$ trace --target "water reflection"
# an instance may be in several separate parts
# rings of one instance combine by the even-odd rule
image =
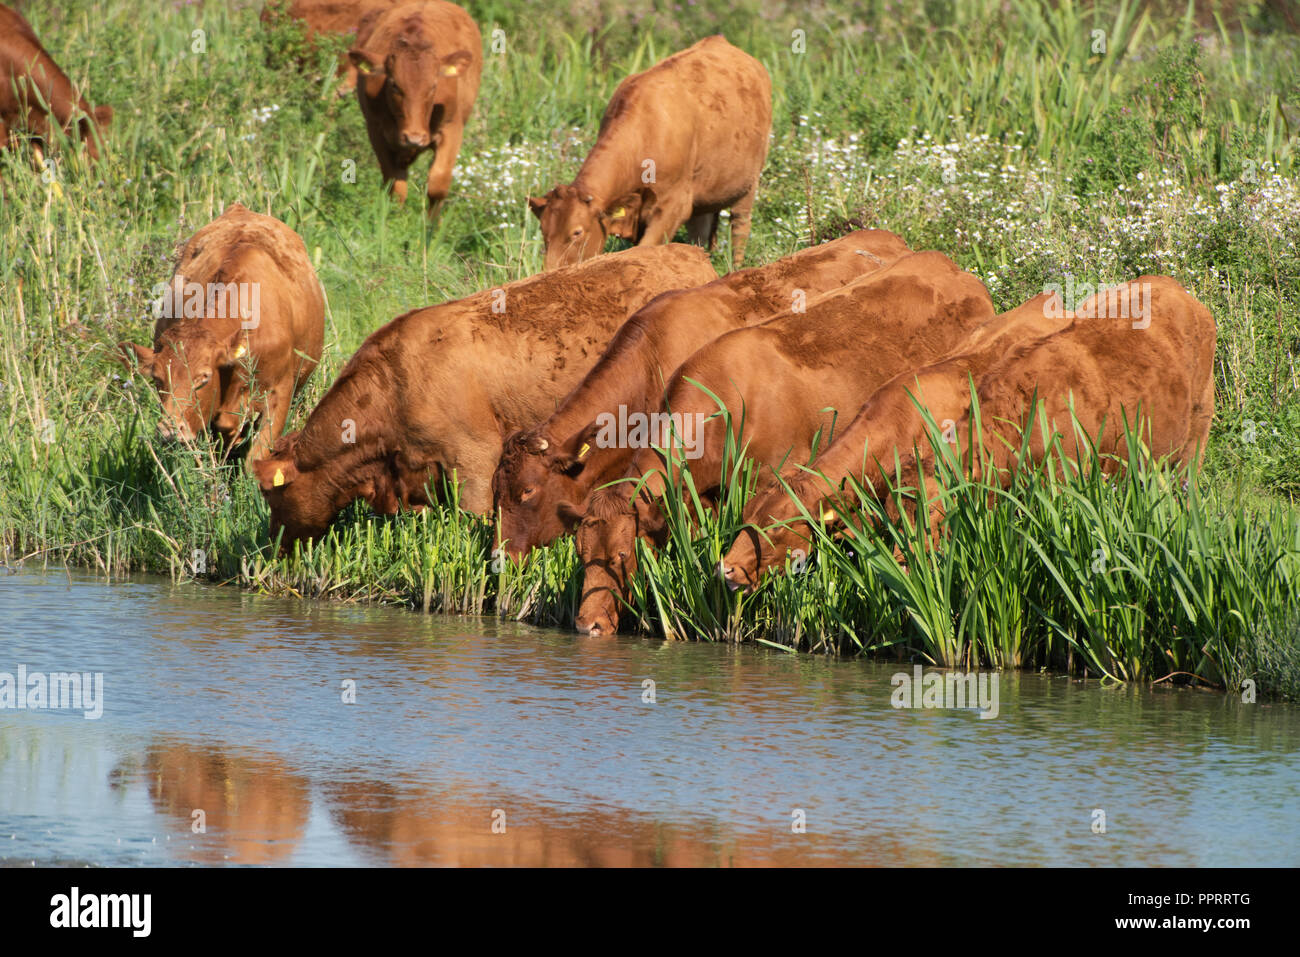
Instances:
[[[303,836],[310,811],[310,781],[286,767],[281,759],[226,751],[210,746],[192,747],[180,741],[149,750],[144,769],[150,799],[157,811],[167,816],[179,831],[195,835],[195,851],[187,857],[199,863],[282,864],[289,860]]]
[[[144,580],[108,585],[80,575],[28,573],[0,579],[0,667],[105,672],[105,712],[97,722],[69,713],[0,711],[0,861],[105,864],[648,865],[1293,864],[1300,862],[1300,823],[1291,812],[1300,783],[1300,722],[1295,709],[1187,690],[1117,687],[1033,674],[1003,674],[999,718],[984,722],[971,712],[891,709],[890,675],[909,666],[795,656],[753,648],[585,638],[488,619],[429,617],[399,610],[268,599],[231,590]],[[1095,808],[1108,814],[1105,836],[1090,829]],[[343,703],[342,681],[356,682],[356,704]],[[205,811],[206,832],[192,829],[194,810]],[[492,831],[496,810],[504,813],[505,833]],[[791,830],[800,813],[807,831]]]

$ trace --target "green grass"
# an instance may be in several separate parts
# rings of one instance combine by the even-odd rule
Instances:
[[[120,380],[112,344],[150,336],[149,289],[169,276],[178,245],[235,199],[280,217],[303,236],[329,296],[326,356],[291,418],[298,425],[363,337],[396,314],[538,271],[542,245],[524,198],[572,177],[591,142],[605,102],[620,78],[707,34],[720,31],[768,65],[774,79],[774,140],[756,209],[749,263],[764,263],[855,222],[897,230],[916,248],[939,248],[984,280],[1003,309],[1056,284],[1169,272],[1211,308],[1219,322],[1218,411],[1201,483],[1194,496],[1029,484],[1012,490],[1019,508],[961,512],[952,548],[901,577],[884,562],[892,543],[827,543],[803,575],[776,580],[738,607],[710,575],[744,500],[738,473],[717,516],[694,517],[688,488],[669,498],[673,545],[644,561],[631,601],[643,628],[689,637],[761,639],[793,647],[1051,667],[1142,680],[1182,671],[1231,686],[1250,634],[1258,635],[1251,666],[1275,688],[1295,687],[1297,627],[1286,621],[1300,475],[1300,180],[1297,166],[1300,40],[1259,4],[1235,4],[1245,14],[1219,19],[1203,6],[973,0],[949,4],[714,2],[672,4],[634,0],[546,10],[514,0],[468,3],[486,38],[503,29],[507,53],[490,54],[443,220],[430,228],[417,202],[400,208],[384,198],[355,100],[332,97],[334,46],[307,52],[292,27],[265,31],[252,4],[69,0],[26,10],[49,50],[95,102],[116,108],[107,158],[92,169],[60,150],[53,183],[34,175],[25,147],[0,156],[0,528],[7,560],[69,561],[113,574],[152,569],[198,577],[342,599],[398,601],[435,611],[491,611],[559,625],[571,621],[577,586],[572,543],[562,541],[519,568],[493,561],[487,525],[445,506],[388,521],[353,508],[328,539],[295,561],[274,560],[266,550],[266,509],[253,484],[202,445],[186,452],[153,444],[158,403],[144,382]],[[1100,542],[1114,551],[1108,578],[1072,578]]]

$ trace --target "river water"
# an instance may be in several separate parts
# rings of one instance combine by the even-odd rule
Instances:
[[[1037,674],[1001,674],[998,715],[986,721],[974,709],[894,709],[891,676],[912,666],[793,655],[770,649],[679,643],[632,637],[595,639],[484,618],[427,616],[397,609],[266,598],[229,589],[143,578],[110,584],[77,572],[31,570],[0,577],[0,673],[102,672],[102,716],[91,720],[75,709],[0,709],[0,863],[102,865],[253,864],[305,865],[1300,865],[1300,710],[1283,704],[1250,704],[1213,692],[1113,686]]]

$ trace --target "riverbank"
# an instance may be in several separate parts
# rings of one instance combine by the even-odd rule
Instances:
[[[384,199],[355,101],[333,99],[328,47],[303,74],[285,65],[298,48],[289,31],[264,32],[255,5],[140,9],[132,2],[72,0],[61,10],[30,13],[53,55],[101,101],[118,106],[108,157],[91,171],[63,162],[47,180],[31,175],[24,149],[0,157],[5,188],[0,204],[0,528],[9,562],[25,558],[78,564],[114,576],[141,569],[337,599],[392,601],[430,610],[483,612],[562,626],[571,620],[577,585],[571,542],[559,542],[518,569],[493,559],[487,525],[447,507],[387,521],[353,510],[319,549],[288,563],[266,553],[266,508],[254,485],[205,446],[183,452],[154,443],[157,402],[147,382],[122,380],[113,343],[149,337],[149,290],[169,276],[176,246],[234,199],[278,215],[305,238],[331,302],[325,359],[290,420],[298,424],[363,337],[409,306],[454,298],[540,269],[540,239],[524,198],[574,174],[616,82],[704,30],[720,30],[766,62],[775,81],[774,141],[755,213],[750,262],[765,262],[859,222],[898,231],[915,248],[939,248],[981,278],[1004,309],[1044,289],[1170,273],[1213,311],[1219,324],[1216,419],[1202,479],[1194,491],[1138,482],[1060,489],[1029,479],[1010,508],[985,514],[969,503],[946,551],[908,554],[909,542],[825,543],[803,574],[777,579],[749,599],[727,594],[711,573],[734,528],[740,496],[641,566],[629,616],[646,630],[719,640],[761,640],[793,648],[1080,672],[1137,680],[1195,680],[1232,688],[1254,673],[1263,689],[1294,696],[1300,686],[1295,608],[1300,478],[1300,199],[1291,68],[1300,50],[1296,35],[1134,14],[1127,6],[1048,12],[1031,3],[972,3],[953,13],[885,13],[865,27],[788,8],[741,3],[633,22],[631,1],[609,12],[609,29],[590,33],[560,17],[539,30],[524,5],[496,4],[506,51],[490,58],[444,220],[431,232],[416,203],[401,209]],[[912,558],[903,577],[892,557],[894,543]]]

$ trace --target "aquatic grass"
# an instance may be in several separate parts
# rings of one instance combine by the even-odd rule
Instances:
[[[851,503],[842,529],[829,530],[801,504],[798,516],[815,530],[815,561],[763,581],[753,603],[764,610],[779,602],[787,634],[843,635],[839,649],[885,653],[891,645],[945,667],[1044,667],[1126,681],[1185,676],[1232,689],[1247,675],[1255,634],[1282,630],[1300,603],[1300,519],[1285,506],[1248,507],[1215,490],[1206,490],[1194,471],[1186,478],[1150,458],[1136,425],[1125,424],[1128,457],[1120,474],[1108,477],[1094,448],[1078,463],[1063,455],[1062,435],[1045,436],[1046,455],[1037,463],[1019,465],[997,483],[963,477],[952,448],[931,420],[925,442],[934,454],[934,473],[922,473],[916,488],[894,481],[880,498],[850,479],[843,488]],[[941,535],[930,524],[928,508],[914,508],[914,502],[935,502],[944,519]],[[795,605],[798,594],[816,594],[818,601]]]
[[[639,574],[633,580],[627,605],[633,622],[660,621],[665,636],[739,640],[750,635],[736,630],[741,621],[739,596],[731,594],[715,572],[737,529],[741,526],[744,501],[753,488],[753,467],[736,443],[736,434],[743,433],[745,414],[743,407],[737,421],[716,394],[693,378],[686,381],[702,392],[717,408],[708,418],[725,431],[721,473],[725,478],[716,496],[701,496],[675,420],[671,419],[673,448],[655,448],[661,458],[673,467],[665,469],[667,490],[657,507],[661,508],[668,531],[666,547],[658,553],[642,539],[636,542]],[[644,483],[645,479],[627,483],[630,495]]]

